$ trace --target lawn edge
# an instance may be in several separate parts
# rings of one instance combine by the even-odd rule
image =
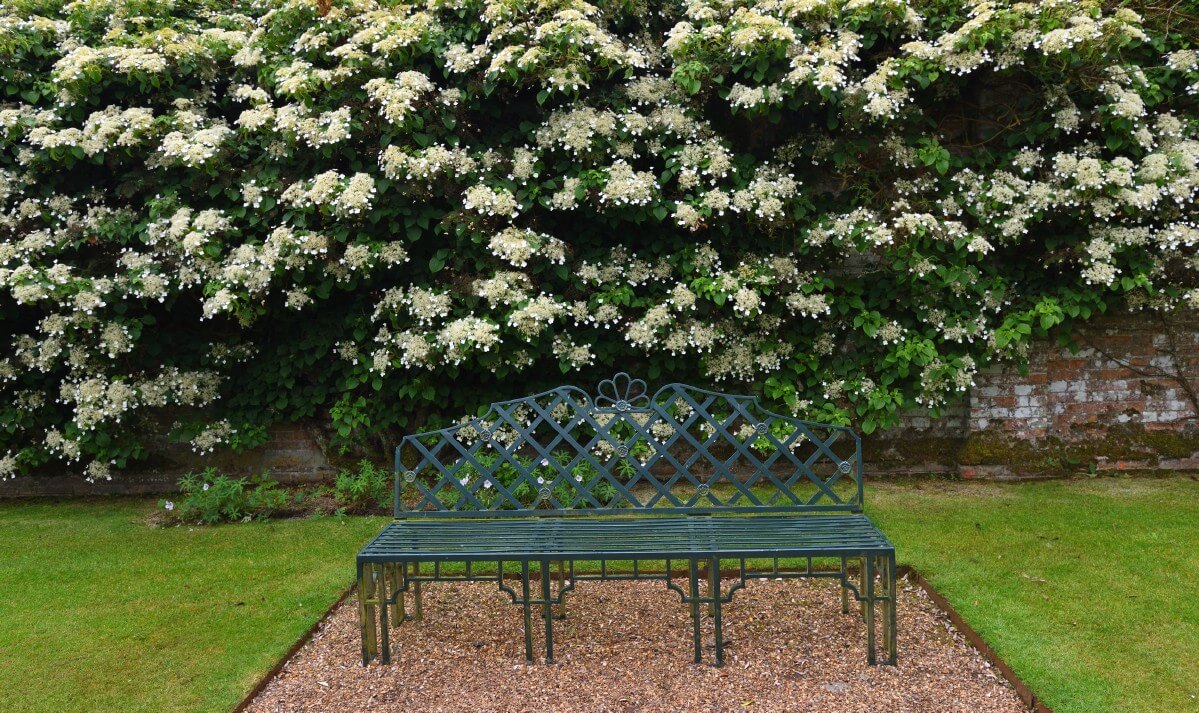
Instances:
[[[1052,709],[1042,702],[1010,665],[1006,663],[972,626],[960,615],[947,598],[940,594],[920,572],[910,565],[900,565],[897,569],[898,578],[907,578],[915,583],[924,591],[937,607],[943,611],[957,630],[966,638],[967,642],[981,654],[1002,676],[1014,689],[1020,698],[1030,710],[1036,713],[1053,713]]]
[[[1052,709],[1042,702],[1025,682],[966,621],[946,598],[912,565],[899,565],[896,570],[897,577],[910,579],[925,592],[933,603],[942,611],[971,647],[978,651],[1001,675],[1013,688],[1023,703],[1034,713],[1053,713]],[[296,654],[307,644],[333,614],[356,590],[356,584],[346,588],[342,593],[276,663],[252,688],[231,713],[242,713],[266,688]],[[740,570],[728,570],[727,575],[734,576],[740,574]]]
[[[356,592],[357,584],[352,584],[343,591],[337,599],[328,606],[324,612],[292,645],[288,650],[255,684],[231,712],[242,713],[265,689],[299,651],[311,641],[313,637],[343,603]]]

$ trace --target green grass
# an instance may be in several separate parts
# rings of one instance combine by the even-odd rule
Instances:
[[[5,710],[229,710],[351,582],[353,554],[381,526],[383,518],[297,520],[216,527],[155,529],[144,524],[153,504],[140,500],[0,504],[0,682]],[[1133,479],[1122,478],[1015,484],[925,482],[869,485],[867,508],[897,545],[900,561],[918,567],[1049,705],[1059,712],[1199,710],[1199,668],[1191,663],[1199,645],[1199,483],[1187,478]]]
[[[144,520],[154,505],[142,500],[0,504],[0,690],[4,691],[2,709],[16,711],[117,711],[230,710],[343,591],[353,577],[353,554],[381,526],[382,518],[326,519],[197,528],[151,529]]]
[[[921,487],[880,485],[867,488],[868,510],[896,545],[900,561],[915,565],[1056,713],[1107,711],[1199,711],[1199,666],[1193,661],[1199,648],[1199,482],[1186,478],[1156,479],[1103,478],[1026,484],[924,483]]]

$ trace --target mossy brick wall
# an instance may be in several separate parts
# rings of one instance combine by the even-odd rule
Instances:
[[[1094,320],[1087,329],[1072,334],[1072,347],[1043,342],[1032,352],[1025,374],[1013,368],[994,368],[979,375],[976,385],[962,401],[938,420],[918,412],[909,415],[902,426],[884,434],[868,447],[868,458],[879,472],[940,472],[972,477],[1015,477],[1115,470],[1154,470],[1199,469],[1199,429],[1196,392],[1199,387],[1199,321],[1194,314],[1178,314],[1167,319],[1139,314],[1121,314]]]

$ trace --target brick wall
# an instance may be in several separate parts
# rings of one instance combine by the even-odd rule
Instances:
[[[880,436],[880,443],[868,453],[878,472],[952,472],[967,477],[1014,477],[1114,470],[1199,469],[1199,397],[1199,320],[1191,313],[1164,319],[1149,315],[1124,314],[1097,318],[1073,335],[1077,351],[1052,343],[1041,343],[1030,356],[1027,374],[1012,368],[994,368],[979,375],[974,389],[945,416],[934,420],[921,413],[910,414],[901,426]]]

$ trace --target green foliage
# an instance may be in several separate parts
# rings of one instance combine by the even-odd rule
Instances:
[[[333,490],[333,495],[340,508],[349,513],[357,514],[382,512],[390,512],[393,500],[393,474],[387,470],[376,466],[368,460],[361,460],[356,471],[342,470],[336,475]]]
[[[296,496],[281,488],[280,484],[264,474],[251,479],[231,477],[220,473],[214,468],[207,468],[201,474],[189,473],[178,481],[180,496],[178,500],[161,500],[160,504],[167,513],[167,520],[210,525],[225,522],[245,522],[253,519],[264,520],[295,503]]]
[[[482,453],[473,457],[490,474],[484,479],[478,468],[468,462],[461,465],[457,471],[460,485],[471,493],[483,509],[493,509],[498,501],[500,510],[514,509],[515,505],[503,498],[491,483],[496,482],[510,492],[522,508],[552,507],[552,500],[542,497],[541,487],[549,488],[550,497],[567,509],[597,507],[585,498],[588,492],[601,506],[622,507],[616,488],[589,463],[581,460],[570,469],[570,479],[561,479],[555,483],[560,471],[546,459],[536,459],[516,454],[513,459],[532,474],[533,482],[522,480],[518,483],[520,472],[513,463],[506,460],[496,466],[499,456],[489,453]],[[460,490],[442,490],[441,501],[447,509],[453,509],[463,496]],[[559,466],[567,466],[575,456],[572,452],[557,451],[552,454]],[[625,459],[617,463],[616,476],[630,477],[635,471]]]
[[[907,0],[784,4],[755,0],[667,3],[333,0],[324,16],[310,0],[223,2],[13,0],[0,9],[0,239],[0,478],[49,462],[82,463],[93,479],[145,456],[146,433],[164,421],[199,451],[259,444],[274,422],[314,421],[329,427],[343,451],[383,434],[445,423],[484,404],[568,382],[591,384],[620,367],[645,377],[763,392],[772,406],[814,420],[883,429],[914,405],[942,409],[991,364],[1023,364],[1033,341],[1114,308],[1168,311],[1199,305],[1197,205],[1199,64],[1190,10],[1133,3]]]

